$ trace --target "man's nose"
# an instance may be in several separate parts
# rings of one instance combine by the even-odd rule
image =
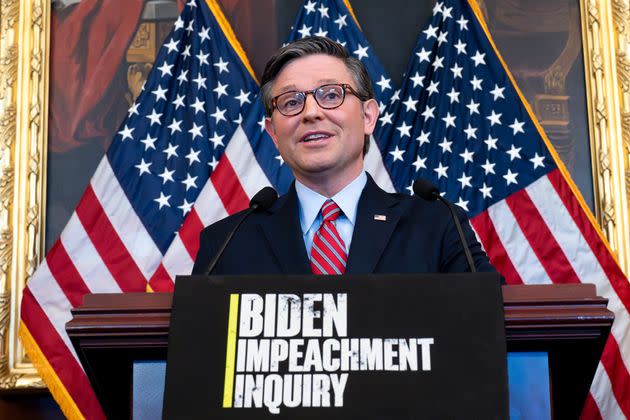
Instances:
[[[306,94],[305,100],[304,109],[302,113],[303,114],[303,118],[307,119],[316,118],[320,116],[322,110],[312,94]]]

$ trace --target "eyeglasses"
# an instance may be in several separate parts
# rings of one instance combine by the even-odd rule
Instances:
[[[358,93],[348,84],[326,84],[309,91],[291,91],[285,92],[273,98],[271,102],[273,108],[277,109],[283,116],[294,116],[301,113],[305,106],[307,94],[312,94],[315,100],[320,107],[324,109],[334,109],[342,105],[345,99],[346,91],[361,99]]]

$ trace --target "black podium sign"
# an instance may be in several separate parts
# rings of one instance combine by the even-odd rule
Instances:
[[[263,277],[259,276],[179,277],[176,284],[170,330],[164,409],[164,418],[250,419],[254,418],[339,419],[353,418],[386,419],[444,418],[508,418],[508,400],[505,338],[502,301],[498,274],[462,274]]]

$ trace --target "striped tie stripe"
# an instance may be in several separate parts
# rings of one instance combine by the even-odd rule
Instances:
[[[347,260],[347,255],[344,242],[340,236],[335,226],[334,221],[341,215],[341,211],[335,202],[329,199],[323,204],[321,211],[322,217],[322,223],[319,228],[314,237],[310,257],[312,270],[314,274],[344,274]]]

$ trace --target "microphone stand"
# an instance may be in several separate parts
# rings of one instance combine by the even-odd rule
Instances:
[[[230,231],[219,250],[209,264],[204,273],[205,275],[209,275],[214,269],[220,258],[237,230],[248,216],[255,212],[261,212],[271,207],[278,197],[277,193],[272,187],[266,187],[262,189],[251,199],[249,207],[238,220],[234,228]]]

